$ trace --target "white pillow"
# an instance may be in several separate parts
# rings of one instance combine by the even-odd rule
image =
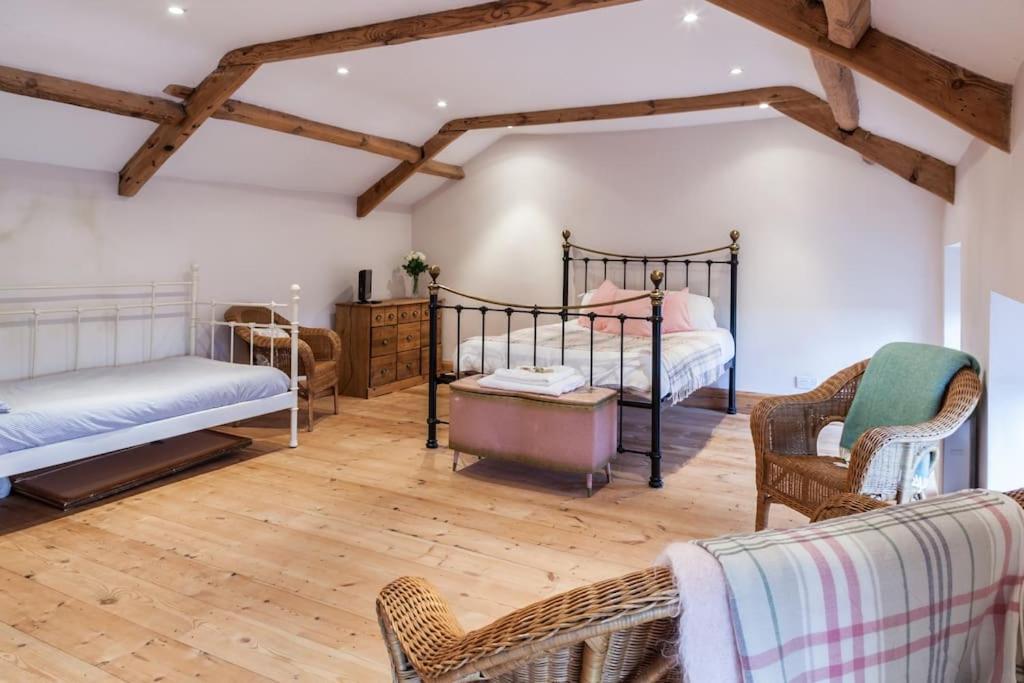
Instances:
[[[691,324],[695,330],[714,330],[719,328],[715,318],[713,301],[708,297],[689,293],[688,298],[688,305]]]

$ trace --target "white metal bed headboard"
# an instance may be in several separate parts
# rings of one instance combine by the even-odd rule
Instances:
[[[84,315],[106,314],[113,321],[113,367],[120,364],[122,316],[139,311],[148,311],[148,338],[144,360],[154,360],[154,353],[158,311],[180,309],[182,318],[187,322],[187,355],[196,355],[199,328],[204,325],[210,328],[209,358],[216,359],[216,330],[222,327],[230,329],[234,338],[234,327],[245,326],[254,334],[261,329],[289,331],[292,367],[291,373],[293,385],[297,382],[300,286],[291,285],[291,303],[217,301],[200,302],[199,297],[199,267],[192,265],[189,280],[124,283],[54,284],[0,286],[0,304],[14,302],[14,308],[0,307],[0,320],[23,320],[30,328],[28,378],[36,377],[39,369],[40,321],[57,316],[71,316],[70,323],[73,329],[73,360],[69,369],[77,370],[82,367],[82,324]],[[236,305],[268,308],[273,312],[291,307],[291,325],[280,325],[272,315],[270,324],[240,323],[217,320],[218,311]],[[25,301],[32,302],[34,294],[44,301],[59,299],[91,303],[70,305],[64,302],[51,305],[31,305],[23,307]],[[103,295],[129,298],[128,302],[102,302]],[[228,343],[229,362],[235,362],[235,343]],[[209,307],[209,320],[200,320],[200,307]],[[274,342],[275,336],[272,331],[270,352],[272,365],[275,354]],[[254,350],[250,344],[249,364],[255,364]]]

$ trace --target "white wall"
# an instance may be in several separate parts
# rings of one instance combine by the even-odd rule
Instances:
[[[625,133],[507,137],[466,166],[467,179],[448,185],[413,208],[413,244],[443,268],[442,282],[465,291],[528,303],[559,304],[561,277],[560,230],[569,225],[577,242],[600,249],[632,253],[675,253],[727,244],[730,228],[741,229],[738,382],[741,391],[793,392],[795,375],[809,375],[820,380],[895,339],[941,343],[942,241],[943,202],[795,122],[781,120]]]
[[[404,281],[393,272],[410,247],[410,215],[380,211],[357,222],[352,198],[187,182],[156,177],[133,199],[117,197],[115,175],[0,159],[0,284],[81,283],[187,279],[191,263],[200,265],[200,298],[288,301],[290,284],[301,284],[301,322],[310,325],[333,325],[333,302],[352,299],[358,268],[374,269],[377,296],[401,294]],[[0,377],[18,374],[8,365],[25,360],[25,355],[0,357]],[[0,332],[14,334],[9,327]]]
[[[1023,67],[1016,77],[1012,153],[1007,154],[978,141],[973,142],[958,166],[957,203],[946,211],[944,234],[946,244],[962,242],[962,317],[963,349],[978,357],[989,375],[988,380],[1003,387],[997,396],[989,395],[982,406],[980,440],[982,485],[998,489],[1024,487],[1024,461],[1021,457],[1019,441],[1013,448],[995,445],[1010,443],[1000,431],[1024,423],[1020,400],[1009,400],[1006,386],[1013,386],[1012,378],[991,376],[998,370],[991,362],[994,352],[1002,356],[1011,348],[1006,339],[993,338],[992,333],[1000,327],[1005,330],[1015,329],[1015,324],[1005,320],[994,323],[992,302],[1000,297],[1024,303],[1024,152],[1024,71]],[[1024,363],[1020,339],[1015,339],[1018,364]],[[1006,316],[1020,310],[1008,304],[1000,308]]]

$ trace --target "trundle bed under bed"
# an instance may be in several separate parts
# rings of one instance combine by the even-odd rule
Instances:
[[[568,365],[587,377],[589,385],[617,389],[618,417],[617,452],[644,455],[650,459],[650,487],[661,488],[661,410],[678,403],[699,388],[711,385],[728,371],[728,414],[736,413],[736,352],[739,231],[730,232],[731,243],[723,247],[667,256],[626,255],[595,250],[572,243],[568,229],[562,233],[563,282],[561,306],[541,306],[501,302],[461,292],[438,283],[440,268],[431,267],[429,332],[430,360],[428,393],[427,448],[437,448],[437,425],[447,423],[437,417],[437,387],[466,375],[492,372],[498,368],[528,365]],[[710,299],[715,271],[728,268],[729,327],[663,334],[663,299],[670,285],[691,288],[699,278],[691,278],[691,269],[707,275],[705,293]],[[622,270],[622,289],[627,289],[631,269],[653,284],[652,290],[616,303],[651,299],[650,316],[609,315],[595,311],[608,307],[608,303],[569,305],[571,277],[575,269],[583,271],[583,290],[587,290],[593,273],[607,281],[610,267]],[[622,443],[622,418],[624,408],[650,410],[650,442],[646,449],[628,447]],[[452,372],[441,372],[436,352],[440,337],[439,323],[443,309],[454,313],[457,340]],[[479,314],[479,336],[462,339],[463,315]],[[504,334],[487,335],[487,315],[504,316],[506,324]],[[628,321],[649,322],[651,337],[624,334]],[[448,304],[440,301],[442,291],[480,305]],[[527,316],[531,324],[513,331],[513,316]],[[603,319],[611,325],[611,332],[596,331],[596,322]],[[580,317],[589,321],[589,325],[581,324]]]
[[[243,324],[251,330],[267,330],[271,337],[280,339],[281,349],[270,354],[289,354],[290,376],[275,367],[258,365],[251,347],[247,363],[235,363],[235,327],[242,324],[217,320],[218,310],[234,305],[264,306],[273,310],[291,307],[292,322],[298,319],[299,285],[291,285],[291,304],[198,301],[198,268],[193,266],[189,281],[88,285],[49,285],[1,287],[0,319],[28,322],[28,375],[0,382],[0,400],[8,404],[10,412],[0,414],[0,499],[9,495],[11,476],[283,410],[290,410],[290,447],[297,447],[299,324]],[[70,370],[38,375],[41,325],[62,324],[73,338],[73,359]],[[83,366],[82,330],[113,327],[112,361],[87,368]],[[180,341],[187,354],[156,358],[157,326],[167,318],[183,318],[186,329]],[[139,362],[121,364],[125,344],[120,337],[121,328],[130,323],[147,328],[148,342]],[[198,328],[209,326],[208,357],[196,355]],[[218,347],[217,330],[230,329],[226,361],[216,360]],[[199,309],[209,307],[209,319],[200,320]],[[33,301],[57,302],[42,307],[33,305]],[[104,345],[103,358],[111,350]]]

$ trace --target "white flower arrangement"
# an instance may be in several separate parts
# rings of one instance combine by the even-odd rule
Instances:
[[[428,267],[426,255],[422,252],[418,251],[412,251],[405,257],[402,268],[408,275],[414,277],[426,271]]]
[[[413,294],[417,294],[419,276],[428,270],[427,256],[422,252],[414,250],[408,253],[405,258],[401,267],[405,273],[411,277],[413,281]]]

